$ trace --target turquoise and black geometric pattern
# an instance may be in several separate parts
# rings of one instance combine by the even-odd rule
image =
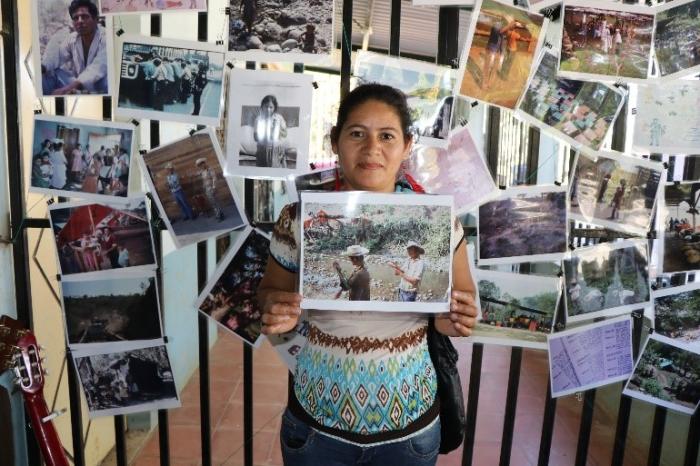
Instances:
[[[357,356],[338,357],[307,345],[298,355],[294,389],[297,399],[302,406],[316,421],[325,426],[361,434],[369,434],[404,429],[431,407],[435,399],[437,383],[427,346],[424,342],[415,349],[377,360],[358,359]]]

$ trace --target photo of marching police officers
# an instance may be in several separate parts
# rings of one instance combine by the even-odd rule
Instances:
[[[218,126],[220,118],[224,57],[223,50],[219,47],[203,43],[168,40],[133,36],[122,41],[121,69],[119,84],[117,115],[121,116],[165,120],[214,126]]]

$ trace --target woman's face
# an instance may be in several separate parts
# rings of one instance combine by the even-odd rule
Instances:
[[[393,192],[397,174],[403,160],[409,157],[411,146],[411,140],[404,137],[400,118],[392,106],[379,101],[368,100],[354,109],[349,115],[336,140],[332,145],[333,152],[338,154],[345,181],[350,189],[380,192]]]
[[[263,114],[266,116],[271,116],[274,112],[274,105],[270,100],[262,105]]]

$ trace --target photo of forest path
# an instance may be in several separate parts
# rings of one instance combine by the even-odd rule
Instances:
[[[654,298],[655,324],[655,332],[684,343],[693,345],[700,349],[700,289],[695,289],[675,294]]]
[[[451,207],[443,206],[374,205],[358,205],[352,215],[345,215],[346,204],[306,203],[303,224],[304,258],[303,283],[302,296],[311,299],[348,299],[348,293],[341,290],[339,276],[332,263],[337,260],[345,277],[349,277],[354,268],[345,254],[349,246],[357,245],[369,251],[364,257],[365,266],[370,276],[370,301],[399,301],[398,288],[400,280],[390,263],[401,265],[409,258],[405,247],[409,241],[417,242],[426,252],[420,257],[425,263],[416,301],[433,302],[445,302],[449,284],[451,215]]]
[[[479,259],[487,259],[555,253],[564,253],[567,247],[566,236],[566,192],[558,192],[531,194],[524,194],[486,203],[479,207]]]
[[[700,355],[651,338],[648,343],[627,386],[627,390],[636,391],[648,396],[672,403],[691,410],[696,408],[700,399]]]

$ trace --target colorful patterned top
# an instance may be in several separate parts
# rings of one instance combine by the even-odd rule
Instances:
[[[295,375],[290,386],[289,407],[293,413],[317,430],[354,443],[367,444],[384,442],[405,437],[431,424],[439,414],[436,391],[437,383],[426,340],[428,316],[424,314],[310,310],[308,314],[310,325],[307,343],[298,355]],[[273,230],[270,248],[271,257],[290,273],[299,273],[300,222],[298,218],[298,204],[290,204],[283,209]]]

